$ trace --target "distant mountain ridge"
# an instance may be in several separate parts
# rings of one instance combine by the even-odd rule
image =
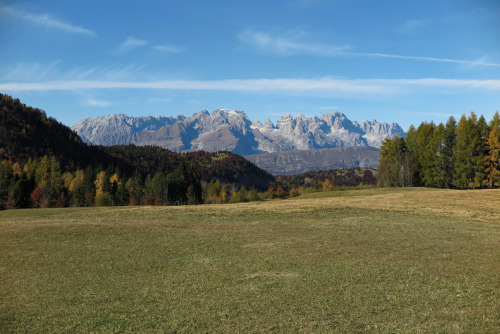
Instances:
[[[178,152],[185,152],[201,150],[208,151],[217,151],[224,150],[246,155],[286,151],[329,148],[352,146],[369,146],[379,148],[385,138],[404,137],[405,133],[397,123],[380,123],[374,120],[359,123],[348,119],[343,113],[336,112],[312,117],[301,115],[295,118],[289,114],[283,115],[275,125],[267,118],[263,125],[259,120],[251,121],[243,111],[224,109],[217,109],[210,113],[204,110],[187,117],[181,115],[174,117],[159,116],[133,117],[121,114],[82,119],[71,127],[85,143],[104,146],[133,144],[142,146],[155,145]]]
[[[294,175],[303,173],[308,171],[341,169],[346,168],[356,168],[356,167],[377,169],[380,156],[380,149],[367,146],[359,146],[357,147],[345,147],[318,149],[287,151],[243,156],[248,160],[263,169],[274,175]]]

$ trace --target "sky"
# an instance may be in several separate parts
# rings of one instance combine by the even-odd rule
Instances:
[[[131,116],[189,116],[202,110],[227,109],[243,110],[252,121],[270,119],[275,123],[284,114],[316,116],[337,111],[358,122],[374,119],[381,122],[397,122],[406,130],[409,126],[431,121],[445,123],[450,116],[457,118],[473,111],[489,120],[500,107],[500,0],[462,0],[378,1],[368,0],[178,1],[101,1],[77,1],[55,0],[17,1],[0,0],[0,92],[19,99],[25,104],[45,110],[48,114],[69,127],[82,118],[122,113]]]

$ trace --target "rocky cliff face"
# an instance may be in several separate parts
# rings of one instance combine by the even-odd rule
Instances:
[[[212,112],[202,111],[189,117],[179,116],[175,117],[129,117],[122,114],[82,119],[72,127],[86,143],[106,146],[126,144],[145,145],[157,145],[178,152],[183,152],[200,150],[211,151],[225,150],[245,155],[286,151],[355,146],[365,146],[380,147],[384,139],[406,135],[398,124],[379,123],[374,120],[361,123],[351,121],[343,114],[337,112],[316,117],[299,116],[295,118],[288,114],[282,116],[275,125],[268,119],[262,124],[258,119],[252,123],[246,114],[242,111],[219,109]]]

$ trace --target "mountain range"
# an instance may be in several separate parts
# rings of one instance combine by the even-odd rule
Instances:
[[[218,109],[210,113],[204,110],[187,117],[180,115],[176,117],[131,117],[121,114],[81,119],[71,127],[85,143],[104,146],[133,144],[141,146],[151,145],[158,146],[177,152],[203,151],[230,151],[238,154],[247,155],[287,151],[358,146],[380,147],[385,138],[402,137],[406,134],[397,123],[380,123],[374,120],[359,123],[348,119],[343,113],[338,112],[310,117],[303,115],[295,117],[289,114],[283,115],[275,125],[267,118],[263,124],[258,120],[253,121],[242,111],[223,109]]]

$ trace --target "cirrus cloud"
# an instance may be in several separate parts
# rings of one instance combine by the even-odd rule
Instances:
[[[0,6],[0,12],[3,12],[13,17],[23,19],[30,22],[50,28],[55,29],[69,33],[74,33],[87,35],[92,36],[96,35],[95,31],[79,26],[73,25],[69,23],[57,19],[48,14],[30,13],[21,10],[15,7],[5,6]]]
[[[348,46],[340,46],[332,44],[312,43],[301,41],[300,35],[289,37],[279,36],[264,32],[260,32],[252,30],[248,30],[241,32],[238,36],[239,40],[245,45],[249,46],[259,52],[284,56],[307,55],[311,56],[332,57],[363,57],[386,58],[435,62],[452,63],[474,66],[483,66],[500,67],[500,63],[483,61],[483,59],[479,60],[466,60],[446,58],[441,58],[429,56],[422,56],[404,55],[373,52],[359,52],[351,51],[352,47]],[[417,23],[412,24],[417,26]]]

